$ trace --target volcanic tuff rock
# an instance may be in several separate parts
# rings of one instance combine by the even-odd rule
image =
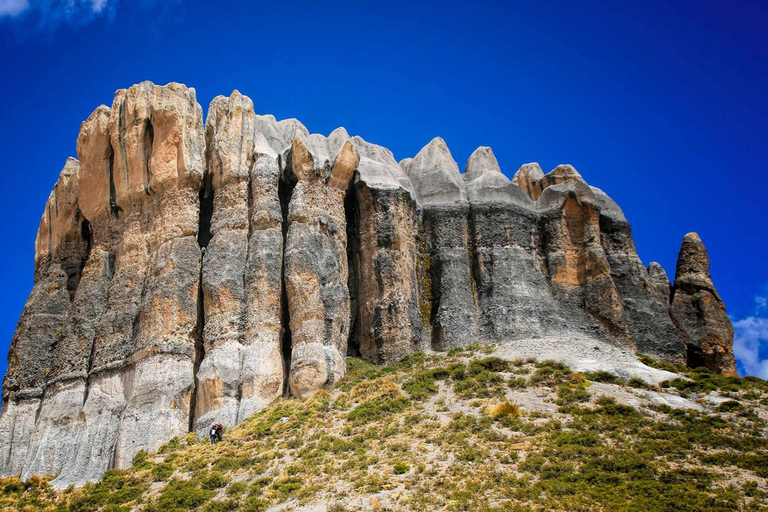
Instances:
[[[237,92],[213,99],[205,123],[193,89],[174,83],[161,87],[147,82],[117,92],[111,108],[102,105],[82,124],[77,146],[79,160],[68,159],[46,205],[36,243],[35,282],[12,341],[0,415],[0,474],[51,474],[60,486],[97,479],[106,469],[127,467],[138,450],[153,450],[170,438],[193,430],[201,436],[214,420],[232,427],[286,392],[302,398],[343,378],[348,353],[383,364],[422,349],[444,350],[473,343],[537,338],[601,340],[622,349],[733,374],[732,327],[710,278],[707,253],[696,234],[685,235],[673,287],[658,263],[645,268],[636,253],[629,225],[620,208],[601,190],[589,186],[572,166],[562,165],[545,175],[537,164],[524,164],[511,181],[503,174],[491,149],[483,146],[470,155],[463,175],[442,138],[435,138],[414,157],[398,162],[389,150],[337,129],[327,137],[310,133],[297,121],[256,114],[251,100]]]

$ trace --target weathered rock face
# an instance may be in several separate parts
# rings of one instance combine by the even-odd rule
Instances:
[[[687,233],[684,238],[678,258],[675,280],[672,289],[671,315],[679,328],[687,346],[686,360],[689,366],[705,366],[713,371],[729,375],[736,375],[736,366],[732,348],[733,336],[733,326],[726,312],[725,307],[711,280],[708,254],[699,236],[695,233]]]
[[[289,387],[294,396],[305,397],[322,387],[332,385],[345,375],[345,361],[350,325],[350,302],[348,284],[347,235],[344,199],[359,160],[352,144],[347,140],[333,157],[327,140],[321,135],[295,138],[290,151],[286,171],[289,180],[294,186],[289,205],[285,257],[285,282],[292,343],[289,380]]]
[[[611,276],[623,303],[627,327],[640,353],[646,354],[662,360],[684,364],[684,342],[678,330],[672,322],[669,306],[669,282],[663,269],[657,264],[652,264],[647,271],[639,258],[635,249],[630,226],[619,206],[601,190],[591,187],[600,206],[600,219],[601,241],[609,263]],[[663,287],[666,280],[666,291]]]
[[[417,218],[417,206],[410,182],[390,151],[383,147],[368,143],[359,137],[353,137],[352,142],[360,158],[356,175],[347,194],[346,202],[348,243],[347,248],[350,272],[351,319],[350,343],[353,354],[356,345],[362,357],[378,363],[397,361],[406,355],[421,348],[422,332],[422,321],[419,308]]]
[[[211,102],[206,125],[206,160],[208,164],[201,196],[201,226],[198,239],[205,251],[202,268],[202,348],[196,378],[197,387],[193,423],[195,432],[202,434],[216,421],[229,425],[237,424],[282,394],[285,375],[282,351],[282,216],[278,194],[280,176],[277,155],[257,131],[257,120],[251,100],[235,91],[228,99],[220,95]]]
[[[401,162],[414,187],[416,195],[422,206],[423,260],[430,268],[424,268],[422,282],[425,288],[430,288],[431,304],[427,322],[431,327],[432,346],[439,350],[463,346],[477,340],[478,313],[476,299],[476,285],[471,271],[468,217],[469,207],[465,185],[457,165],[443,140],[436,137],[411,160]]]
[[[358,355],[378,363],[393,362],[414,351],[538,337],[592,337],[669,361],[708,366],[715,371],[733,373],[732,327],[710,278],[706,251],[696,235],[686,235],[673,287],[658,263],[644,268],[635,250],[630,227],[620,208],[601,190],[589,186],[574,168],[564,164],[545,175],[537,164],[524,164],[510,182],[489,147],[480,147],[470,157],[462,175],[443,139],[436,138],[414,157],[397,162],[389,150],[337,129],[327,137],[309,133],[298,121],[256,114],[251,100],[237,92],[213,99],[205,123],[193,89],[175,83],[160,87],[147,82],[117,92],[112,107],[100,106],[81,126],[77,147],[79,160],[69,158],[46,204],[36,243],[35,283],[12,340],[0,418],[0,475],[55,474],[58,487],[98,479],[109,467],[126,467],[139,450],[153,450],[170,438],[192,431],[202,435],[214,421],[233,426],[285,393],[304,398],[339,381],[345,374],[345,355]]]

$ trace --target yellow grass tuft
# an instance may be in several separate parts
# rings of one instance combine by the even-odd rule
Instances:
[[[520,416],[521,412],[519,405],[515,404],[506,401],[497,404],[491,405],[487,409],[489,414],[492,418],[496,419],[507,416],[512,417],[516,417]]]
[[[395,382],[393,377],[387,377],[369,381],[364,381],[354,386],[349,393],[349,398],[354,401],[358,401],[363,398],[366,401],[370,401],[376,398],[382,397],[395,398],[402,396],[402,392],[398,384]]]

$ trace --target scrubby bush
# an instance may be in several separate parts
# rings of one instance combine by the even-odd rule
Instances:
[[[155,502],[149,505],[146,509],[149,512],[171,512],[191,510],[202,505],[208,501],[216,494],[215,491],[199,488],[199,482],[195,481],[172,479],[165,488]]]
[[[599,370],[595,372],[589,372],[585,374],[586,378],[592,381],[597,382],[612,384],[622,384],[623,380],[619,377],[612,373],[603,370]]]
[[[493,419],[497,419],[503,417],[515,417],[520,416],[521,412],[518,404],[514,404],[506,401],[500,403],[494,404],[488,407],[488,413]]]
[[[409,465],[401,462],[397,462],[393,464],[393,468],[394,474],[399,475],[407,473],[410,469]]]

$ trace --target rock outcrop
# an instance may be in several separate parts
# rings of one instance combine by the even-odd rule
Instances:
[[[706,251],[696,235],[686,234],[673,287],[658,263],[645,268],[636,254],[629,223],[616,203],[567,164],[544,174],[538,164],[523,164],[510,182],[489,147],[480,147],[469,157],[463,175],[444,141],[436,137],[414,157],[398,162],[390,151],[338,128],[327,137],[310,133],[299,121],[256,114],[252,101],[238,92],[212,100],[205,123],[194,90],[179,84],[159,86],[147,82],[117,92],[112,107],[101,106],[81,125],[76,159],[68,159],[46,204],[36,243],[35,282],[11,343],[0,418],[0,474],[55,474],[58,487],[95,480],[111,467],[125,468],[139,450],[153,450],[172,437],[192,431],[201,436],[214,421],[234,426],[285,393],[303,398],[344,378],[346,355],[357,355],[377,363],[393,362],[417,350],[445,350],[474,343],[542,338],[602,340],[620,349],[733,374],[732,327],[710,278]]]
[[[715,372],[736,376],[736,366],[732,348],[734,331],[723,302],[711,281],[708,253],[697,233],[689,233],[684,236],[678,258],[675,279],[672,290],[671,314],[681,333],[687,348],[686,358],[688,365],[693,367],[704,366]]]

